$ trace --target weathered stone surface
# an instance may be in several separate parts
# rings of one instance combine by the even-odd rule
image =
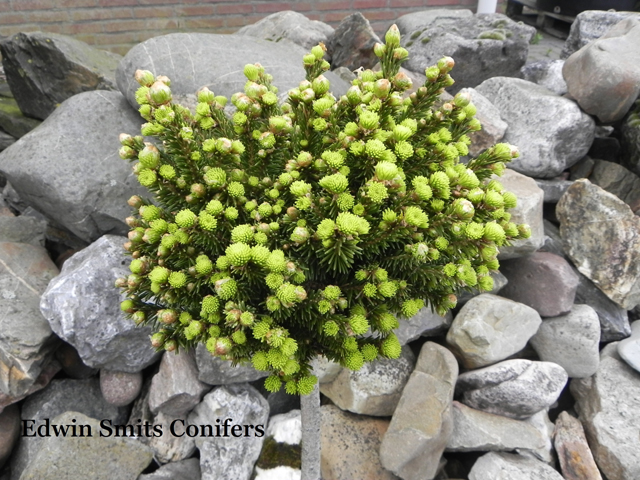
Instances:
[[[566,252],[581,273],[586,276],[612,300],[625,309],[631,309],[640,302],[640,220],[625,203],[587,180],[577,180],[557,204],[556,213],[561,223],[560,232],[564,242]]]
[[[515,159],[509,164],[510,168],[526,175],[541,178],[553,178],[574,164],[587,153],[594,137],[595,124],[592,118],[582,112],[576,103],[566,98],[559,96],[542,86],[518,78],[495,77],[484,81],[476,89],[493,103],[498,109],[502,118],[508,125],[504,140],[519,147],[520,157]],[[548,118],[555,118],[554,122],[550,123]]]
[[[624,165],[638,175],[640,175],[640,102],[626,118],[620,127],[621,137],[621,156]]]
[[[542,361],[553,362],[563,367],[570,378],[586,378],[596,373],[599,362],[600,323],[596,312],[587,305],[574,305],[568,314],[556,317],[545,319],[535,335],[531,339],[531,344]]]
[[[0,318],[0,392],[13,397],[23,396],[34,384],[57,342],[46,320],[39,311],[40,296],[45,290],[49,281],[58,274],[58,270],[49,257],[46,250],[42,247],[18,243],[0,242]]]
[[[266,425],[269,415],[269,408],[265,399],[252,387],[246,384],[236,384],[218,387],[204,397],[203,401],[192,411],[188,418],[190,425],[214,425],[223,423],[227,417],[231,419],[228,437],[196,437],[196,444],[200,452],[200,463],[202,474],[202,480],[212,480],[226,477],[241,480],[249,480],[265,438],[257,436],[255,430],[250,430],[247,425]],[[241,436],[237,437],[233,436],[233,429],[232,425],[240,425]],[[244,437],[246,428],[248,432]]]
[[[604,123],[612,122],[622,119],[636,100],[640,91],[640,53],[637,46],[640,41],[640,17],[631,17],[621,21],[598,39],[573,54],[567,59],[563,68],[563,74],[567,84],[569,93],[585,112],[596,116]]]
[[[437,472],[440,458],[451,436],[453,429],[453,422],[451,406],[456,379],[458,375],[458,366],[452,354],[445,348],[432,342],[427,342],[423,346],[414,371],[405,387],[388,429],[382,440],[380,448],[380,459],[383,466],[405,480],[434,478]]]
[[[14,143],[15,143],[16,139],[16,138],[0,130],[0,151],[1,151],[7,148]]]
[[[508,278],[509,282],[501,291],[501,296],[505,297],[532,307],[543,317],[554,317],[568,313],[572,308],[578,283],[578,278],[567,261],[562,257],[546,252],[537,252],[529,256],[508,260],[501,263],[501,272]]]
[[[456,385],[456,392],[462,394],[461,402],[473,408],[487,412],[505,416],[516,419],[525,419],[550,406],[556,401],[567,381],[568,377],[564,369],[555,363],[547,362],[535,362],[523,359],[513,359],[504,361],[491,366],[461,374]]]
[[[473,88],[465,88],[460,91],[471,95],[471,101],[477,108],[476,118],[481,122],[482,129],[470,134],[471,143],[469,146],[469,153],[472,157],[476,157],[483,151],[501,141],[505,134],[508,125],[503,121],[497,108],[485,97]]]
[[[144,442],[154,451],[154,455],[161,464],[181,461],[192,456],[196,449],[196,442],[194,437],[190,437],[186,435],[185,430],[188,425],[187,417],[176,417],[159,412],[150,423],[161,426],[163,432],[163,436],[157,436],[147,437]]]
[[[193,352],[182,351],[178,354],[165,353],[160,364],[159,372],[153,377],[150,390],[149,403],[150,408],[153,413],[160,411],[166,414],[177,417],[186,416],[200,401],[203,395],[210,390],[210,386],[198,380],[198,373]]]
[[[554,443],[563,476],[565,480],[582,480],[586,479],[595,480],[603,480],[594,460],[585,435],[582,425],[578,419],[564,411],[561,412],[556,421],[554,433]]]
[[[35,382],[25,394],[18,396],[11,396],[4,393],[0,392],[0,413],[8,406],[13,404],[42,389],[49,384],[51,380],[61,369],[60,363],[55,359],[45,364],[45,365]]]
[[[564,60],[543,60],[541,61],[526,64],[521,70],[522,77],[526,80],[535,83],[544,87],[559,95],[563,95],[567,93],[567,85],[562,74],[562,68],[564,64]]]
[[[14,446],[19,438],[21,426],[20,411],[17,405],[11,405],[0,412],[0,468],[2,468],[9,457]]]
[[[333,382],[322,384],[320,388],[321,392],[330,399],[341,409],[364,415],[379,416],[391,416],[395,410],[404,388],[414,368],[415,362],[415,356],[409,347],[404,346],[399,359],[380,359],[367,363],[358,371],[354,371],[344,368]]]
[[[454,429],[446,448],[450,452],[489,451],[505,451],[522,450],[533,451],[545,449],[546,439],[540,431],[526,421],[513,419],[473,409],[455,400],[452,405]]]
[[[245,26],[236,32],[235,35],[256,37],[276,43],[282,40],[287,40],[299,45],[309,50],[320,42],[327,43],[329,37],[333,34],[334,30],[331,26],[323,22],[312,20],[300,13],[289,10],[278,12],[270,15],[253,24]]]
[[[203,344],[198,344],[195,355],[198,372],[198,380],[210,385],[224,385],[236,383],[241,383],[254,381],[268,376],[268,372],[258,371],[251,364],[233,366],[231,362],[220,359],[211,355]]]
[[[561,58],[565,59],[592,41],[596,40],[606,33],[614,26],[623,20],[630,17],[640,17],[637,13],[595,10],[589,10],[579,13],[571,26],[570,32],[562,51]]]
[[[70,37],[52,33],[32,32],[30,33],[19,33],[0,41],[0,50],[7,81],[22,112],[30,117],[45,119],[63,101],[76,94],[91,90],[116,90],[115,71],[121,57],[113,53],[97,49]]]
[[[424,307],[414,316],[408,319],[402,318],[399,319],[400,326],[394,332],[398,338],[399,342],[404,345],[422,336],[427,336],[440,334],[450,326],[453,318],[451,313],[447,312],[444,316],[440,316],[435,312],[431,311],[430,307]]]
[[[46,420],[52,425],[54,418],[66,412],[79,413],[95,419],[111,421],[111,425],[122,424],[126,421],[126,410],[109,404],[103,398],[100,391],[99,380],[95,379],[78,380],[66,379],[54,380],[44,389],[28,397],[22,405],[21,416],[22,420],[34,420],[34,423],[28,422],[34,429],[34,433],[41,426],[45,431]],[[32,464],[44,438],[37,436],[31,437],[23,436],[11,458],[11,480],[19,480],[24,469]],[[100,430],[93,429],[96,433]],[[76,422],[80,424],[84,422]]]
[[[60,337],[75,347],[83,361],[88,366],[132,373],[140,371],[157,359],[158,355],[149,343],[150,327],[139,328],[121,312],[120,306],[123,296],[114,286],[115,279],[129,275],[128,259],[124,254],[123,245],[127,238],[106,235],[66,261],[60,275],[51,282],[42,296],[40,306],[42,313],[49,322],[53,331]]]
[[[401,43],[409,52],[409,57],[404,66],[410,70],[422,72],[428,67],[435,64],[443,55],[451,56],[457,63],[452,75],[456,82],[450,89],[453,93],[464,87],[474,87],[492,76],[515,76],[525,63],[528,51],[529,41],[535,32],[532,27],[517,23],[502,14],[472,15],[471,16],[448,13],[441,17],[433,12],[416,20],[402,23],[417,25],[412,30],[405,30],[405,25],[400,29],[404,35]]]
[[[353,70],[363,67],[367,69],[373,68],[379,60],[373,51],[374,44],[382,42],[373,30],[368,20],[360,13],[357,12],[344,18],[340,23],[331,37],[327,46],[330,57],[331,55],[332,68],[343,67]]]
[[[606,342],[620,340],[629,336],[630,330],[627,311],[608,298],[600,289],[595,286],[593,282],[571,265],[574,272],[578,275],[579,281],[575,298],[575,303],[588,305],[596,311],[600,322],[601,335],[600,342]],[[544,224],[545,232],[545,244],[540,251],[546,251],[567,258],[564,252],[563,244],[558,227],[551,223],[545,220]]]
[[[640,409],[640,378],[637,372],[624,362],[617,353],[617,343],[611,343],[602,350],[598,371],[593,377],[571,380],[571,392],[576,400],[575,408],[578,413],[597,464],[601,471],[608,480],[632,480],[640,477],[640,459],[637,454],[640,447],[638,432],[640,428],[640,418],[637,414]]]
[[[630,206],[631,210],[635,212],[640,211],[640,177],[619,164],[602,160],[595,160],[593,171],[589,177],[589,181],[616,196]]]
[[[118,137],[121,132],[137,134],[142,121],[138,114],[129,107],[120,93],[111,91],[93,91],[80,94],[68,99],[40,126],[7,149],[0,153],[0,169],[19,194],[21,199],[49,218],[61,225],[85,241],[93,241],[105,233],[126,234],[128,228],[123,220],[131,212],[126,200],[134,193],[145,194],[145,189],[138,185],[129,164],[118,157],[119,142]]]
[[[24,116],[20,110],[17,103],[13,97],[6,97],[0,96],[0,128],[16,139],[22,137],[41,124],[41,121],[36,119]]]
[[[557,203],[562,196],[573,183],[573,181],[562,179],[562,176],[554,179],[534,179],[539,188],[543,191],[545,203]]]
[[[537,185],[534,180],[512,169],[506,169],[502,176],[498,178],[507,191],[515,193],[518,199],[516,207],[509,210],[511,221],[518,224],[525,223],[531,228],[531,236],[527,239],[514,240],[511,246],[500,248],[499,260],[513,258],[532,253],[539,249],[544,242],[543,209],[544,193]]]
[[[278,43],[247,36],[225,35],[198,33],[175,33],[151,38],[133,47],[121,61],[116,74],[118,88],[137,111],[138,106],[135,100],[135,92],[140,85],[134,80],[134,74],[137,69],[147,69],[158,75],[165,75],[171,79],[171,88],[174,98],[193,94],[205,85],[217,95],[223,95],[229,98],[236,92],[243,91],[246,79],[243,73],[244,66],[248,63],[260,62],[274,78],[273,83],[282,93],[297,86],[306,77],[302,64],[302,58],[308,51],[292,43]],[[336,96],[344,94],[348,88],[348,84],[330,72],[326,72],[324,76],[330,80],[332,90]]]
[[[489,452],[477,460],[469,474],[469,480],[510,480],[514,479],[549,480],[563,480],[563,478],[558,472],[548,465],[538,460],[521,455],[499,452]]]
[[[529,340],[536,332],[541,323],[540,315],[531,307],[514,301],[490,294],[481,294],[465,304],[455,318],[447,334],[447,342],[466,368],[475,368],[487,366],[505,359],[523,349]]]
[[[301,414],[299,408],[283,414],[272,416],[269,420],[269,425],[266,432],[266,439],[259,457],[256,463],[256,479],[272,480],[284,479],[299,480],[301,473],[301,439],[302,435]]]
[[[190,458],[185,460],[171,463],[162,466],[157,470],[152,473],[140,475],[137,480],[201,480],[201,473],[198,458]]]
[[[103,369],[100,372],[100,386],[102,394],[106,401],[112,405],[119,406],[126,406],[133,402],[138,396],[141,390],[143,379],[141,372],[137,372],[131,373],[114,371]]]
[[[381,440],[390,425],[388,420],[356,415],[343,411],[332,405],[323,405],[321,409],[322,420],[321,429],[321,472],[323,480],[359,479],[372,478],[383,480],[397,480],[396,476],[384,469],[378,453],[380,446]],[[349,454],[345,455],[348,450]]]
[[[152,459],[151,449],[132,438],[124,437],[101,437],[98,433],[100,429],[100,421],[86,416],[79,412],[67,411],[52,419],[51,424],[72,425],[74,418],[79,426],[89,426],[92,432],[91,436],[63,437],[53,436],[42,439],[39,450],[20,478],[24,480],[38,480],[49,477],[54,471],[57,479],[72,479],[81,476],[99,480],[135,478],[148,466]]]
[[[318,356],[311,361],[312,372],[318,379],[319,384],[332,382],[342,370],[343,367],[337,363],[330,360],[323,356]]]
[[[36,218],[22,215],[17,217],[12,217],[0,216],[0,241],[7,242],[24,243],[40,247],[44,247],[45,241],[46,222]]]
[[[619,356],[629,365],[637,371],[640,372],[640,321],[637,320],[631,324],[631,328],[632,332],[630,337],[623,340],[618,343],[617,351]]]
[[[396,24],[403,37],[414,31],[430,27],[436,23],[449,24],[454,24],[462,19],[467,20],[474,16],[471,10],[463,9],[428,9],[403,15],[396,20]]]

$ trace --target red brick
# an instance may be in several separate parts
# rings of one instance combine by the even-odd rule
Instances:
[[[0,34],[7,36],[11,36],[17,33],[23,32],[27,32],[38,31],[39,27],[34,24],[22,24],[18,25],[12,25],[0,27]]]
[[[56,8],[57,6],[56,0],[21,0],[12,2],[13,10],[51,10]]]
[[[213,15],[215,11],[215,6],[211,5],[195,5],[193,6],[179,6],[175,7],[177,15],[188,16]]]
[[[98,0],[57,0],[56,5],[60,8],[74,8],[89,7],[93,7],[98,6]]]
[[[395,19],[398,17],[397,12],[391,11],[386,11],[383,10],[379,11],[370,11],[364,12],[364,16],[370,21]]]
[[[53,11],[45,12],[37,11],[33,11],[28,13],[29,21],[36,23],[46,23],[67,22],[69,19],[69,14],[65,11]]]
[[[128,45],[121,45],[109,46],[108,50],[114,53],[118,54],[122,56],[125,56],[128,52],[134,45],[130,45],[126,44]]]
[[[236,27],[236,30],[241,27],[247,25],[255,23],[261,19],[261,16],[231,16],[225,18],[225,23],[226,27],[230,28],[232,27]]]
[[[451,5],[456,5],[460,4],[460,0],[429,0],[428,2],[428,6],[432,6]],[[477,1],[472,0],[472,3],[477,3]]]
[[[70,13],[71,20],[75,22],[90,20],[100,20],[124,18],[133,18],[133,11],[129,8],[113,8],[109,9],[105,8],[97,8],[95,9],[80,9],[72,10]]]
[[[138,0],[139,4],[144,5],[148,5],[167,4],[172,4],[179,3],[175,1],[177,0]]]
[[[102,28],[103,24],[100,22],[90,22],[86,23],[75,23],[68,26],[67,29],[70,35],[81,34],[89,34],[98,33],[102,32]]]
[[[189,17],[179,19],[179,28],[183,30],[205,29],[207,30],[220,28],[224,26],[224,19],[219,17],[201,18],[187,18]]]
[[[353,5],[353,9],[358,10],[362,10],[376,8],[385,8],[389,5],[387,0],[355,0]]]
[[[99,6],[107,7],[128,6],[134,6],[138,5],[138,0],[98,0],[99,4]]]
[[[175,17],[175,7],[171,6],[155,6],[153,7],[138,7],[132,9],[135,17],[138,18],[171,18]]]
[[[68,35],[66,32],[66,30],[69,25],[70,24],[47,24],[45,25],[39,25],[38,28],[41,31],[47,33],[51,33]]]
[[[218,5],[216,8],[216,13],[219,15],[240,14],[244,14],[253,13],[253,4],[237,3],[236,4],[222,5]]]
[[[8,1],[3,1],[1,2],[0,3],[0,12],[9,11],[11,8],[11,6]]]
[[[101,46],[100,49],[104,45],[129,44],[139,43],[141,36],[139,32],[124,32],[122,33],[117,33],[99,34],[95,36],[94,44]]]
[[[27,23],[27,15],[23,13],[9,12],[11,13],[3,14],[0,18],[0,24],[4,25],[17,24]]]
[[[313,3],[315,10],[321,11],[332,10],[352,10],[351,2],[343,1],[333,1],[335,0],[325,1],[320,0]]]
[[[297,5],[287,2],[288,3],[278,2],[267,2],[265,3],[258,3],[254,4],[254,8],[256,13],[273,13],[281,11],[290,10],[297,10]]]
[[[344,12],[329,12],[322,15],[322,21],[326,23],[334,23],[338,24],[339,23],[348,15]],[[368,15],[368,12],[364,12],[367,13]]]
[[[416,7],[422,7],[428,5],[428,0],[390,0],[390,7],[393,8]],[[401,16],[400,14],[397,16]]]
[[[86,43],[91,45],[95,45],[96,43],[96,35],[94,34],[79,34],[74,36],[75,39]]]

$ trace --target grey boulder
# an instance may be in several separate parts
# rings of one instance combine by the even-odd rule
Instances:
[[[495,14],[452,16],[448,13],[441,17],[431,14],[429,19],[412,22],[407,22],[418,26],[411,30],[400,29],[404,35],[400,44],[410,52],[404,67],[410,70],[422,72],[428,67],[433,65],[445,55],[452,57],[457,64],[451,74],[456,82],[450,89],[453,93],[465,87],[474,87],[492,76],[516,76],[525,62],[527,57],[529,42],[535,31],[532,27],[517,23],[502,14]]]
[[[581,273],[590,279],[612,300],[625,309],[631,309],[640,302],[640,220],[622,200],[586,180],[577,180],[557,204],[556,213],[560,222],[560,233],[563,239],[566,252]]]
[[[558,95],[544,87],[522,79],[502,77],[493,77],[481,83],[475,88],[493,103],[498,109],[502,118],[508,125],[504,140],[518,147],[521,155],[510,163],[510,168],[529,176],[540,178],[551,178],[558,175],[581,159],[588,151],[594,138],[595,123],[591,117],[580,110],[577,104],[573,101]],[[553,123],[548,122],[548,118],[555,118]]]
[[[326,44],[330,36],[333,34],[334,30],[329,24],[315,20],[311,20],[303,14],[289,10],[274,13],[253,24],[245,26],[236,32],[235,35],[255,37],[277,43],[283,40],[292,42],[308,50],[322,42]]]
[[[118,137],[121,132],[138,134],[142,121],[138,114],[130,108],[122,95],[114,91],[92,91],[76,95],[63,102],[43,124],[0,153],[0,169],[18,193],[23,201],[85,241],[90,242],[106,233],[125,234],[129,231],[123,219],[131,212],[126,200],[133,194],[145,194],[146,190],[139,185],[127,161],[120,159],[117,152],[120,147]]]
[[[640,52],[637,47],[640,40],[640,17],[630,17],[617,24],[601,37],[572,54],[566,61],[563,67],[563,74],[567,84],[569,93],[586,113],[597,116],[604,123],[613,122],[623,118],[637,98],[640,91]]]
[[[378,63],[379,59],[374,53],[373,48],[376,43],[381,43],[381,40],[373,30],[368,20],[361,13],[357,12],[346,17],[342,20],[329,40],[327,47],[331,58],[332,68],[345,67],[352,71],[360,68],[371,69]]]
[[[522,359],[513,359],[504,361],[491,366],[461,374],[456,385],[456,392],[461,395],[461,402],[475,409],[520,420],[530,417],[536,413],[551,406],[557,399],[567,382],[568,377],[566,371],[557,364],[549,362],[540,362]]]
[[[236,383],[252,382],[268,376],[268,372],[260,371],[256,370],[251,364],[234,366],[231,362],[212,355],[206,348],[206,346],[201,343],[196,346],[195,355],[197,370],[197,379],[201,382],[211,385],[224,385]]]
[[[119,306],[124,297],[114,286],[115,279],[129,275],[128,260],[122,248],[127,238],[107,235],[66,260],[60,275],[53,280],[43,294],[40,304],[41,311],[57,335],[75,347],[83,361],[87,366],[132,373],[140,371],[155,361],[159,357],[149,342],[150,327],[137,328],[132,320],[126,319]]]
[[[595,160],[592,172],[589,177],[589,181],[616,196],[623,201],[635,212],[640,212],[640,177],[623,166],[616,163],[600,160]]]
[[[300,46],[290,43],[277,43],[248,36],[224,35],[200,33],[175,33],[151,38],[133,47],[119,64],[116,75],[117,86],[133,108],[139,109],[134,95],[139,86],[133,77],[137,69],[150,70],[156,75],[164,75],[170,78],[172,94],[177,97],[195,94],[197,90],[205,86],[217,94],[229,98],[236,92],[243,91],[246,80],[242,70],[246,64],[260,62],[273,77],[273,83],[283,93],[297,86],[306,77],[302,64],[302,57],[308,52]],[[329,79],[334,93],[340,95],[347,91],[348,84],[330,72],[326,72],[325,77]]]
[[[630,337],[618,342],[617,350],[618,354],[626,363],[640,373],[640,320],[637,320],[631,324],[631,328],[632,332]]]
[[[447,343],[460,359],[466,368],[479,368],[501,361],[523,349],[529,340],[537,331],[541,323],[540,315],[532,308],[520,303],[490,294],[481,294],[465,304],[456,316],[446,336]]]
[[[113,53],[97,49],[71,37],[52,33],[32,32],[28,33],[18,33],[0,42],[0,50],[7,81],[21,110],[25,115],[43,120],[52,113],[59,104],[74,95],[91,90],[116,90],[115,71],[121,57]]]
[[[568,314],[544,319],[538,331],[531,339],[531,344],[542,361],[553,362],[563,367],[570,378],[586,378],[596,373],[599,362],[600,323],[596,312],[587,305],[574,305]]]
[[[526,80],[535,83],[544,87],[559,95],[563,95],[567,93],[567,85],[562,74],[562,69],[564,64],[564,60],[543,60],[541,61],[526,64],[521,70],[522,77]]]
[[[131,404],[139,395],[142,387],[143,379],[141,372],[137,372],[131,373],[114,371],[103,369],[100,372],[100,385],[103,396],[108,403],[117,406],[125,406]]]
[[[538,460],[522,455],[500,452],[489,452],[477,460],[473,466],[469,474],[469,480],[523,480],[527,479],[536,480],[564,480],[561,474],[548,465]]]
[[[49,283],[58,273],[58,269],[50,259],[46,250],[42,247],[20,243],[0,242],[0,329],[0,393],[13,397],[20,397],[26,394],[36,382],[45,365],[50,358],[57,343],[50,326],[39,310],[40,297]]]
[[[201,480],[201,473],[198,458],[190,458],[185,460],[170,463],[162,466],[157,470],[152,473],[140,475],[137,480]]]
[[[597,467],[585,435],[584,429],[580,421],[565,411],[561,412],[556,421],[554,433],[554,446],[558,456],[559,464],[565,480],[582,480],[586,478],[593,480],[602,480],[601,474]]]

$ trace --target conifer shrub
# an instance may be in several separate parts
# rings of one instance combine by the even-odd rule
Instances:
[[[270,372],[264,387],[273,392],[284,386],[289,394],[309,394],[317,380],[311,373],[310,361],[320,354],[354,371],[380,357],[397,358],[402,348],[393,330],[427,304],[441,315],[456,305],[456,293],[463,289],[491,290],[500,247],[530,234],[528,226],[512,224],[508,210],[516,205],[516,198],[496,178],[519,152],[509,144],[497,144],[465,165],[458,159],[468,154],[469,134],[481,128],[468,94],[457,94],[452,101],[437,101],[446,87],[452,85],[453,59],[446,57],[425,71],[427,80],[414,94],[404,95],[413,82],[398,69],[409,53],[400,46],[400,34],[394,25],[374,50],[381,62],[381,71],[363,70],[343,97],[335,98],[323,73],[329,68],[322,43],[303,58],[306,77],[281,105],[272,78],[259,63],[245,66],[245,90],[230,97],[236,113],[225,115],[226,99],[204,88],[198,92],[195,113],[172,101],[169,79],[144,70],[135,73],[140,86],[136,94],[145,123],[139,136],[121,135],[120,157],[131,160],[139,183],[149,190],[149,198],[131,197],[132,216],[125,219],[131,230],[125,247],[131,256],[131,275],[116,282],[128,295],[121,308],[137,324],[153,326],[152,346],[170,351],[203,343],[211,354],[236,363],[250,363],[258,370]]]

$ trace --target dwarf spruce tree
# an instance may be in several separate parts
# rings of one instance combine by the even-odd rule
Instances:
[[[452,85],[453,59],[445,57],[426,71],[426,83],[409,96],[403,95],[413,82],[398,69],[409,53],[399,46],[400,34],[394,25],[374,49],[382,64],[380,72],[362,71],[344,96],[335,98],[323,73],[329,68],[322,44],[303,57],[306,77],[281,106],[271,77],[259,63],[245,66],[245,91],[231,96],[235,112],[230,118],[223,109],[228,100],[203,87],[194,112],[172,101],[169,79],[144,70],[135,73],[140,86],[136,94],[145,122],[141,134],[156,139],[146,144],[141,136],[122,135],[120,157],[134,161],[133,169],[141,185],[149,189],[149,198],[133,197],[128,202],[136,210],[126,221],[131,228],[126,246],[132,257],[130,276],[117,282],[129,295],[121,307],[138,324],[153,326],[152,346],[170,351],[203,343],[211,354],[236,363],[250,362],[256,369],[270,372],[264,387],[275,392],[283,385],[289,394],[309,394],[317,380],[311,373],[310,361],[320,354],[354,371],[379,357],[398,358],[402,347],[393,332],[401,318],[411,317],[427,304],[441,314],[456,305],[456,292],[467,288],[492,289],[499,247],[529,235],[528,226],[512,224],[508,210],[516,205],[516,197],[495,180],[518,151],[510,145],[499,143],[465,165],[458,159],[468,154],[469,133],[481,128],[468,94],[458,94],[451,102],[437,102],[445,87]]]

